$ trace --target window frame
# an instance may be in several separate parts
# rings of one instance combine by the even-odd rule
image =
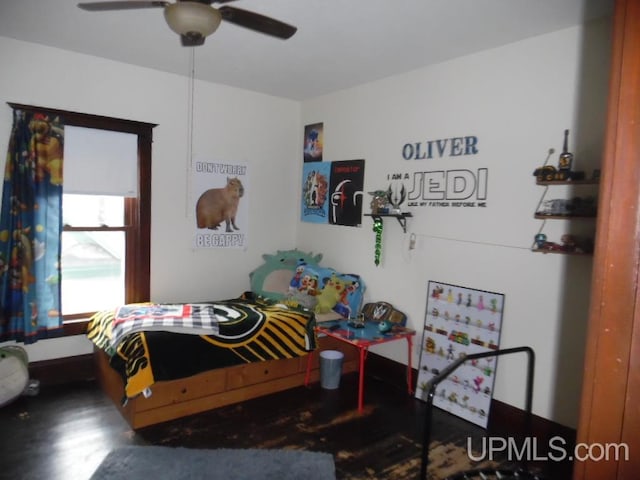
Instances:
[[[65,125],[137,134],[138,180],[138,198],[125,198],[124,204],[125,228],[125,303],[131,303],[149,301],[150,297],[150,243],[151,209],[151,173],[153,130],[156,124],[62,110],[12,103],[8,103],[10,107],[32,112],[41,112],[51,116],[63,117]],[[80,314],[63,315],[64,336],[85,334],[89,317],[95,312],[88,312]],[[109,230],[114,228],[108,227],[98,227],[94,230]],[[65,231],[74,230],[74,227],[64,227]],[[120,226],[117,230],[124,230]],[[90,229],[80,228],[85,231]]]

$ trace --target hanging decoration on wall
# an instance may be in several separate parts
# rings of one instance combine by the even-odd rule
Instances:
[[[362,220],[362,216],[364,179],[364,160],[349,160],[347,161],[337,161],[331,162],[330,193],[330,211],[329,224],[348,226],[360,226]]]
[[[362,217],[362,203],[364,179],[364,160],[353,160],[326,162],[308,162],[303,164],[303,171],[301,205],[301,220],[307,222],[360,227]]]
[[[328,199],[329,182],[331,171],[331,164],[328,162],[310,162],[303,165],[303,176],[301,202],[301,220],[306,222],[317,223],[328,223],[329,204]]]
[[[416,399],[425,400],[428,392],[427,382],[457,358],[465,354],[478,353],[498,349],[504,308],[504,294],[468,288],[429,280],[427,301],[419,369],[416,390]],[[495,356],[465,362],[457,370],[438,385],[433,404],[440,408],[485,428],[488,423],[488,415],[492,399],[497,360]]]
[[[468,208],[487,207],[488,189],[488,168],[475,166],[471,167],[461,163],[476,159],[480,151],[478,137],[473,135],[462,136],[405,143],[401,149],[401,158],[411,163],[405,163],[406,167],[411,165],[411,171],[396,171],[388,174],[386,180],[395,183],[400,183],[407,193],[407,207],[461,207]],[[425,162],[431,160],[438,160],[438,167],[432,170],[415,171],[416,161]],[[441,161],[446,159],[457,162],[447,169]]]
[[[316,123],[314,124],[306,125],[304,129],[304,145],[303,150],[304,162],[319,162],[323,160],[323,123]]]
[[[382,246],[383,221],[380,217],[374,218],[373,230],[375,233],[375,247],[374,262],[376,266],[379,266]]]
[[[199,159],[194,159],[192,173],[193,194],[197,200],[193,206],[196,216],[196,231],[194,237],[194,248],[235,248],[246,249],[248,245],[248,203],[247,194],[249,190],[248,169],[247,165]]]

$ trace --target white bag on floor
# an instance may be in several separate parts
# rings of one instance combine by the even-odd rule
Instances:
[[[28,363],[28,356],[26,352],[22,347],[15,346],[0,347],[0,407],[4,406],[12,401],[22,394],[29,382]]]

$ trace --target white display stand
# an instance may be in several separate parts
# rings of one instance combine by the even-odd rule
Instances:
[[[424,327],[416,392],[416,397],[425,401],[427,393],[426,383],[446,366],[461,355],[496,350],[499,346],[504,300],[503,294],[453,285],[429,280]],[[456,371],[439,384],[433,401],[433,405],[485,428],[488,422],[488,415],[492,397],[497,359],[492,357],[469,361],[460,366]]]

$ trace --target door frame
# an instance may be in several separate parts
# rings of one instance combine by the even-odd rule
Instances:
[[[581,402],[576,445],[583,445],[582,456],[591,445],[600,452],[609,444],[628,449],[628,459],[574,461],[574,479],[633,479],[640,470],[640,293],[638,277],[640,265],[640,30],[640,0],[616,0],[614,17],[612,56],[605,144],[598,211],[597,229]]]

